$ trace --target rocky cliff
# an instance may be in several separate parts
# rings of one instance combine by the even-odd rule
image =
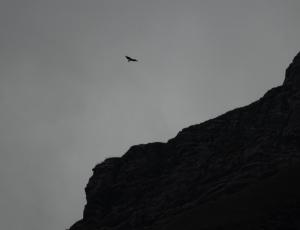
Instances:
[[[133,146],[121,158],[110,158],[99,164],[93,170],[93,175],[85,188],[87,203],[84,209],[83,219],[73,225],[70,230],[140,230],[144,229],[165,230],[183,229],[187,230],[198,229],[232,229],[300,229],[300,165],[299,161],[300,155],[300,52],[287,69],[283,85],[272,89],[257,101],[247,106],[230,111],[214,119],[184,129],[166,143],[153,143]]]

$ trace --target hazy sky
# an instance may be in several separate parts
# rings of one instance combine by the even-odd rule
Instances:
[[[105,157],[122,155],[131,145],[156,141],[165,141],[173,137],[184,127],[205,121],[229,110],[255,101],[269,89],[282,83],[285,69],[300,49],[300,15],[300,0],[294,0],[105,0],[0,0],[0,198],[0,228],[6,230],[63,230],[81,218],[85,200],[84,188],[95,164],[102,161]],[[125,54],[139,59],[139,63],[126,63]]]

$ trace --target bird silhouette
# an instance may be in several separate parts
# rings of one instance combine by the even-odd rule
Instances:
[[[130,56],[125,56],[128,62],[137,62],[139,60],[129,57]]]

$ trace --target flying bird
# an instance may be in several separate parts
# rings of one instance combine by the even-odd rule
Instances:
[[[125,56],[128,62],[137,62],[139,60],[129,57],[130,56]]]

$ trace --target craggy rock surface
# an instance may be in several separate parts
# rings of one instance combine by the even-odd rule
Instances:
[[[259,100],[247,106],[230,111],[214,119],[184,129],[174,138],[165,143],[154,143],[132,146],[123,157],[107,159],[93,169],[93,175],[85,188],[87,203],[84,209],[83,219],[74,224],[70,229],[75,230],[140,230],[147,229],[159,230],[164,229],[168,230],[181,229],[189,230],[196,229],[200,230],[235,229],[300,229],[300,165],[298,161],[300,157],[300,52],[294,59],[292,64],[288,67],[283,85],[270,90]]]

